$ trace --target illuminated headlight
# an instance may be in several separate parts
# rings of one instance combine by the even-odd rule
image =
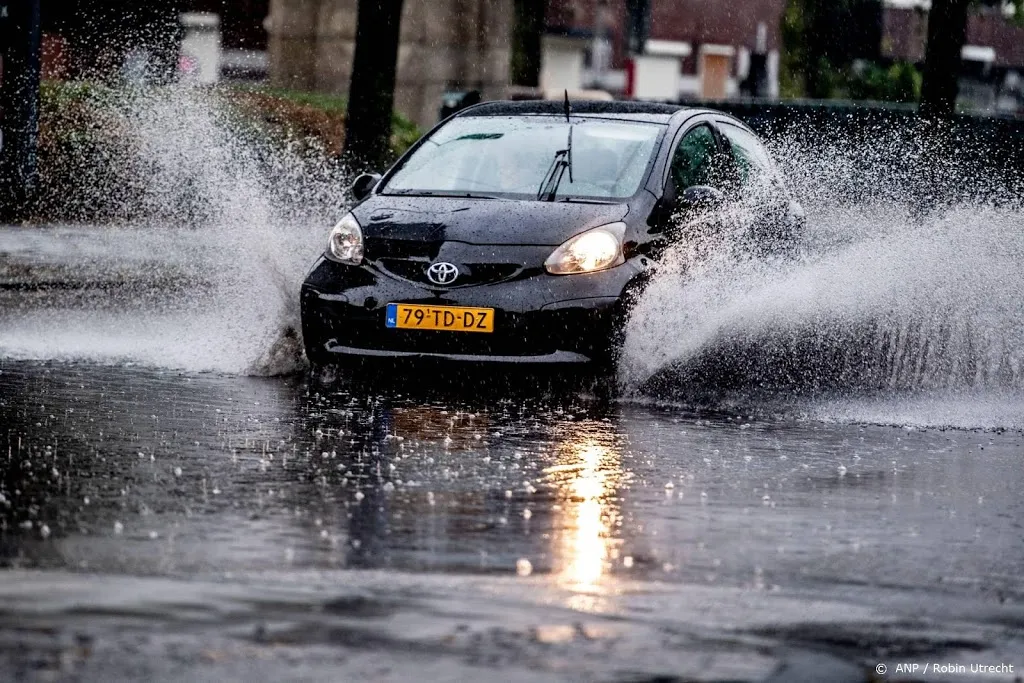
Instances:
[[[350,212],[343,217],[331,231],[329,236],[326,255],[331,260],[351,265],[358,265],[363,261],[364,248],[362,232],[358,222]]]
[[[622,243],[626,227],[624,223],[615,223],[590,230],[575,236],[558,247],[545,262],[545,268],[550,274],[561,275],[599,271],[619,265],[624,262]]]

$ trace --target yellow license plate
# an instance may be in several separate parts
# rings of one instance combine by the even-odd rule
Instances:
[[[492,333],[494,329],[494,309],[486,308],[436,306],[404,304],[388,304],[386,312],[386,327],[390,328]]]

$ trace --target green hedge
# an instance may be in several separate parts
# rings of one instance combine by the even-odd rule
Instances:
[[[33,204],[32,218],[38,221],[125,221],[157,217],[178,218],[189,210],[168,216],[177,209],[159,197],[164,188],[154,188],[153,161],[137,148],[135,112],[149,101],[166,96],[162,88],[122,89],[91,82],[43,82],[41,89],[39,171],[39,190]],[[284,155],[295,157],[293,169],[305,164],[315,172],[341,179],[343,171],[335,167],[344,142],[345,100],[338,96],[259,87],[222,86],[206,90],[166,91],[167,98],[185,94],[209,99],[211,114],[270,168]],[[412,122],[396,114],[393,120],[392,149],[400,155],[422,135]],[[168,135],[186,135],[171,120]],[[201,186],[202,178],[196,177],[186,181]]]

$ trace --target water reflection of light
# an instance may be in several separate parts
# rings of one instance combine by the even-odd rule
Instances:
[[[407,439],[413,439],[428,442],[441,442],[448,448],[454,450],[474,450],[480,448],[482,435],[486,434],[489,428],[489,415],[445,410],[428,406],[395,408],[385,420],[388,432]]]
[[[555,577],[558,584],[573,591],[570,607],[588,611],[602,611],[608,588],[605,576],[610,565],[615,543],[614,533],[619,523],[617,488],[623,477],[620,454],[604,423],[576,424],[572,435],[563,442],[558,453],[558,463],[546,469],[545,473],[554,487],[558,501],[559,515],[555,519],[556,529],[561,531],[554,535]]]

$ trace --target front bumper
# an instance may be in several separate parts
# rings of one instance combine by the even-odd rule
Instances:
[[[578,364],[605,357],[621,320],[623,291],[641,272],[632,262],[600,273],[554,277],[543,272],[527,272],[512,281],[448,290],[436,290],[383,275],[370,265],[350,268],[322,258],[308,276],[301,293],[303,335],[310,355],[321,359],[339,356],[378,358],[432,358],[469,362]],[[388,303],[484,307],[495,308],[495,331],[491,334],[393,329],[385,328],[385,314]]]

